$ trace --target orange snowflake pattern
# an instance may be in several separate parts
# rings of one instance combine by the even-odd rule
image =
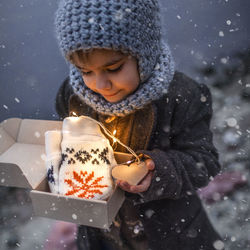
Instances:
[[[68,184],[72,189],[68,191],[65,195],[69,196],[70,195],[75,195],[80,198],[84,198],[89,199],[94,198],[95,194],[104,194],[101,191],[102,188],[109,187],[106,185],[99,185],[99,182],[105,177],[103,176],[99,177],[95,179],[93,170],[89,175],[86,170],[85,172],[80,171],[80,176],[77,172],[73,171],[73,177],[74,181],[70,179],[65,179],[64,182]]]

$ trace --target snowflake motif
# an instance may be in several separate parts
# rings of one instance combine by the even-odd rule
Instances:
[[[66,159],[67,157],[68,159],[68,155],[63,153],[62,152],[61,158],[62,158],[60,166]]]
[[[68,184],[72,189],[68,191],[65,195],[75,195],[80,198],[84,198],[89,199],[94,198],[95,194],[102,194],[104,193],[100,190],[102,189],[109,186],[105,185],[99,185],[100,181],[105,177],[103,176],[96,178],[95,179],[93,170],[89,175],[87,172],[80,171],[80,176],[77,172],[73,171],[73,177],[74,181],[71,179],[65,179],[64,182]]]
[[[92,157],[88,152],[84,150],[81,150],[77,152],[74,156],[77,160],[84,164],[85,162],[89,161]],[[84,157],[81,156],[83,155]]]
[[[71,148],[66,148],[66,152],[70,153],[74,153],[75,151],[73,148],[69,149]]]
[[[100,149],[91,149],[90,153],[85,150],[79,150],[79,151],[75,153],[75,150],[72,148],[66,148],[66,150],[65,151],[70,154],[62,154],[62,158],[61,165],[67,158],[67,163],[68,165],[73,164],[77,163],[75,162],[77,161],[83,164],[91,160],[91,162],[93,165],[98,164],[96,165],[100,165],[100,159],[103,163],[110,164],[111,164],[107,156],[108,156],[109,151],[108,147],[105,147],[100,153]],[[95,157],[94,155],[96,155],[96,159]]]
[[[51,169],[50,167],[47,172],[47,176],[48,182],[53,183],[55,184],[54,173],[53,169],[53,165],[51,165]]]
[[[72,158],[71,157],[68,161],[69,166],[71,164],[72,164],[76,163],[74,159]]]
[[[107,164],[111,164],[107,157],[108,151],[109,153],[108,147],[106,147],[98,156],[103,162]]]
[[[92,149],[91,148],[91,153],[97,154],[99,151],[98,147],[96,150]]]

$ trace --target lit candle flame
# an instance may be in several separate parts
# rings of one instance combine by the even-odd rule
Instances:
[[[72,112],[72,114],[74,117],[78,117],[76,113],[74,112]]]

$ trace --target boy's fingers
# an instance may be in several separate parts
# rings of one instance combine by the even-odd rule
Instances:
[[[151,172],[147,174],[147,175],[142,181],[139,185],[131,185],[125,181],[117,180],[117,185],[119,186],[125,191],[132,193],[136,193],[145,192],[149,187],[150,186],[153,173]]]
[[[117,185],[125,191],[132,193],[136,193],[145,192],[149,187],[150,186],[153,174],[154,173],[150,171],[142,181],[141,181],[139,185],[131,185],[127,182],[126,181],[118,180],[116,182]],[[150,165],[154,167],[154,162],[153,165]]]
[[[141,192],[145,192],[149,187],[151,183],[152,176],[152,172],[150,172],[142,181],[139,185],[133,186],[131,186],[131,190],[134,192],[138,193]]]
[[[146,167],[147,165],[148,170],[154,170],[155,169],[155,165],[152,159],[148,159],[145,161]]]
[[[126,181],[117,180],[116,182],[119,187],[120,187],[125,191],[130,192],[130,188],[131,184],[130,186]]]

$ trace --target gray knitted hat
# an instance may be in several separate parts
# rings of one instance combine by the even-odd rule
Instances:
[[[92,48],[101,48],[117,50],[126,53],[128,53],[137,58],[141,83],[147,82],[152,76],[161,78],[167,84],[172,80],[174,69],[174,64],[168,46],[161,41],[161,34],[159,12],[159,8],[157,0],[61,0],[56,15],[55,24],[57,37],[62,54],[66,57],[73,52],[80,49],[85,50]],[[70,74],[70,79],[74,90],[84,101],[98,111],[103,113],[121,115],[132,112],[127,109],[127,104],[122,103],[118,104],[119,108],[114,108],[115,104],[105,103],[105,99],[87,88],[84,83],[80,74],[73,65]],[[164,57],[161,61],[168,68],[163,70],[167,75],[162,76],[162,71],[158,76],[156,70],[162,70],[160,63],[160,59],[164,53]],[[101,101],[103,108],[97,107]],[[139,108],[146,103],[142,103]],[[132,108],[137,109],[137,105]],[[152,101],[152,97],[151,99],[146,102]],[[159,94],[155,95],[159,98]]]

